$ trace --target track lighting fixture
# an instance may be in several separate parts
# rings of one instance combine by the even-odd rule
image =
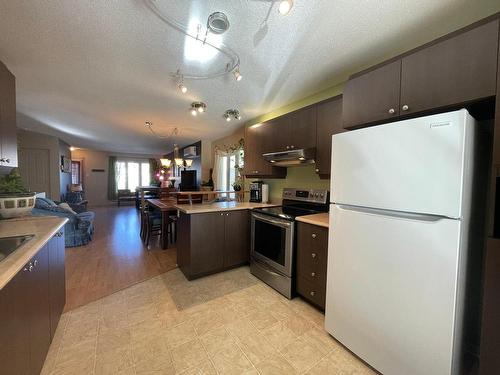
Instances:
[[[193,102],[191,105],[190,111],[191,115],[196,116],[198,112],[199,113],[202,113],[206,111],[207,107],[207,106],[205,103],[201,102]]]
[[[283,0],[281,1],[280,2],[278,10],[281,15],[286,15],[289,13],[293,6],[293,1],[291,0]]]
[[[240,72],[239,69],[239,67],[237,67],[233,72],[234,76],[236,81],[241,81],[243,77]]]
[[[229,122],[233,119],[237,120],[241,120],[241,116],[239,111],[235,109],[228,109],[230,110],[226,110],[223,116],[227,122]]]

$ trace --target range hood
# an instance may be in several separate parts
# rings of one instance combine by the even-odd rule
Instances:
[[[286,167],[291,166],[299,166],[304,165],[311,164],[315,163],[316,148],[310,148],[308,149],[299,149],[287,151],[280,152],[268,153],[263,154],[264,159],[268,162],[276,166],[282,166]]]

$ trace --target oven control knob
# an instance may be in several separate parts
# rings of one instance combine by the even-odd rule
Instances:
[[[321,192],[320,197],[323,198],[324,196],[323,192],[322,194]]]
[[[312,258],[316,258],[316,253],[313,253],[311,254]]]

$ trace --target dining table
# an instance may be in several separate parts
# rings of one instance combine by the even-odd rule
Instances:
[[[146,199],[147,204],[151,206],[152,208],[161,212],[161,231],[160,244],[162,249],[166,249],[168,246],[168,232],[169,216],[177,213],[177,209],[176,207],[177,201],[175,197],[171,197],[163,199],[158,199],[154,198]]]

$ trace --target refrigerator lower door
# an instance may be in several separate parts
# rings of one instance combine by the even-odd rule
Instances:
[[[460,307],[457,311],[457,281],[460,257],[459,244],[461,221],[446,218],[409,216],[386,216],[379,213],[356,211],[331,205],[328,262],[325,328],[333,336],[362,359],[385,375],[406,375],[453,374],[458,358],[453,354],[461,352],[456,342],[461,342]]]

